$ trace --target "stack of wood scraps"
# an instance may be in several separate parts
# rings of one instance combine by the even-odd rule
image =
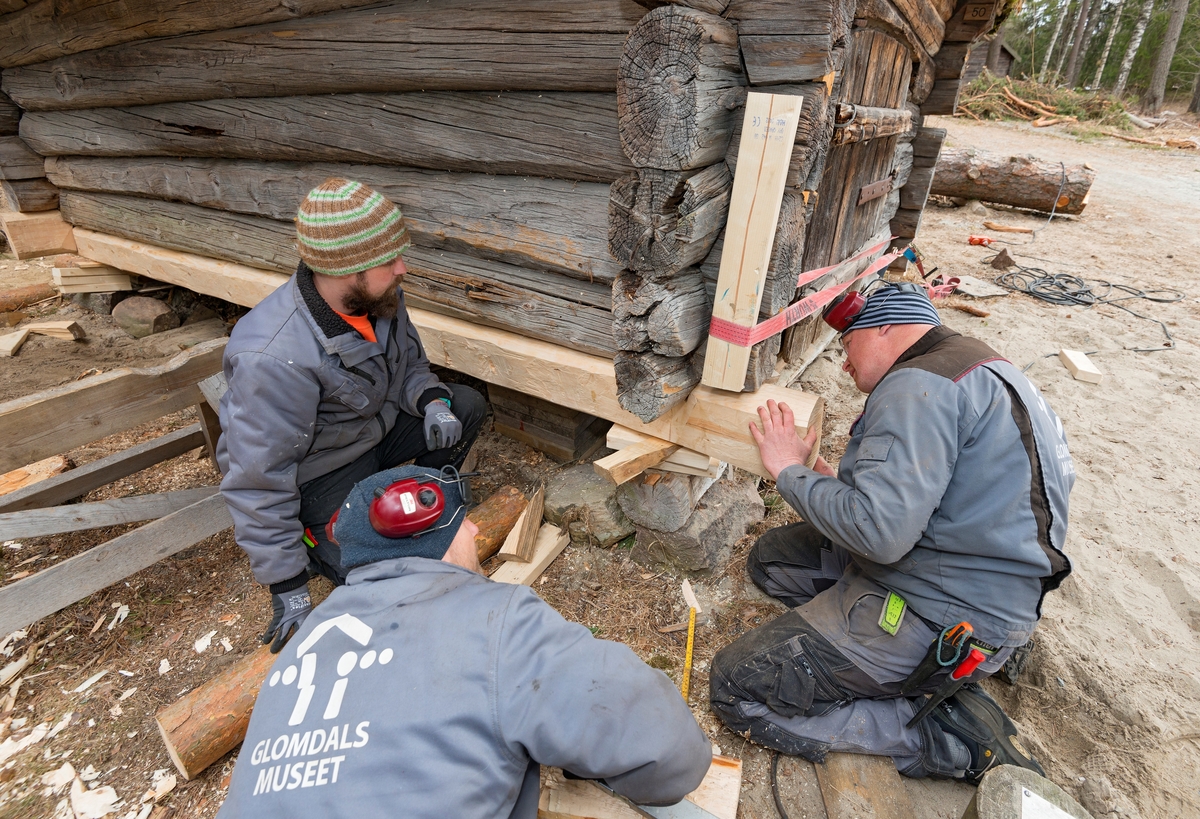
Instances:
[[[726,465],[715,458],[690,449],[679,447],[654,464],[653,468],[660,471],[717,479]],[[619,451],[642,443],[648,440],[658,440],[629,428],[615,423],[609,430],[606,441],[609,448]]]
[[[132,283],[129,274],[100,263],[77,257],[71,257],[63,260],[52,271],[54,285],[62,294],[79,293],[108,293],[132,290]]]
[[[0,336],[0,357],[10,357],[16,355],[30,335],[42,335],[61,340],[72,341],[78,341],[86,338],[86,332],[78,323],[72,320],[36,322],[22,327],[11,333]]]

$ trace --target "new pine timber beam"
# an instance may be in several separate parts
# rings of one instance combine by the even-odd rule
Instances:
[[[618,485],[624,483],[640,474],[646,469],[656,466],[678,450],[679,446],[659,439],[651,438],[622,449],[594,462],[593,466],[596,473],[608,478]]]
[[[752,327],[757,321],[766,280],[803,97],[752,93],[747,98],[736,171],[730,203],[712,317],[746,327]],[[717,339],[710,333],[701,384],[735,392],[743,389],[752,348]]]
[[[619,405],[614,363],[607,359],[570,350],[549,343],[418,309],[408,310],[419,331],[429,359],[436,364],[574,409],[604,418],[641,432],[731,463],[761,476],[767,475],[747,426],[757,419],[757,407],[771,398],[788,403],[795,413],[797,433],[804,435],[814,425],[819,428],[823,417],[823,398],[778,386],[765,386],[755,393],[729,393],[702,386],[695,388],[686,401],[648,425]],[[117,268],[252,307],[289,277],[186,253],[169,251],[87,230],[76,231],[81,256]]]

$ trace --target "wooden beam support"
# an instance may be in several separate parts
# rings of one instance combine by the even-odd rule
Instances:
[[[64,221],[58,210],[34,213],[0,212],[0,226],[6,237],[10,248],[18,260],[77,252],[71,225]]]
[[[748,95],[719,273],[713,317],[748,328],[756,323],[768,271],[785,184],[803,98],[795,96],[752,93]],[[742,391],[752,348],[717,339],[710,333],[701,383],[707,386],[733,391]]]
[[[595,472],[611,480],[618,485],[632,479],[647,469],[658,465],[679,449],[678,445],[656,438],[647,438],[646,440],[622,449],[593,463]]]
[[[0,441],[5,442],[0,454],[0,469],[10,469],[99,439],[196,404],[201,398],[195,383],[220,369],[226,338],[198,344],[164,365],[142,369],[122,368],[0,404]]]
[[[8,210],[28,213],[55,210],[58,206],[58,188],[44,178],[0,181],[0,191],[3,195],[3,202]]]
[[[687,400],[647,425],[619,405],[613,361],[563,348],[554,344],[411,307],[409,312],[432,362],[505,387],[613,421],[630,428],[709,455],[759,475],[767,475],[747,426],[757,419],[757,407],[770,398],[789,403],[795,412],[797,432],[803,436],[812,425],[820,426],[823,415],[823,398],[794,390],[766,385],[754,394],[733,394],[701,386],[693,390]],[[251,307],[286,280],[285,276],[183,253],[174,252],[81,229],[82,256],[119,268]]]
[[[6,634],[30,624],[143,569],[168,556],[188,548],[232,526],[232,520],[220,495],[214,495],[23,579],[0,588],[0,631]]]
[[[83,495],[97,488],[204,445],[204,441],[198,423],[183,428],[52,477],[0,497],[0,513],[53,506]]]
[[[530,585],[546,570],[550,564],[565,548],[570,541],[569,531],[545,522],[538,531],[532,556],[529,562],[525,563],[510,561],[503,562],[498,569],[491,574],[490,578],[495,581],[515,584]]]
[[[0,531],[6,539],[30,538],[157,519],[187,507],[216,493],[218,487],[202,487],[191,489],[121,498],[111,500],[54,507],[46,509],[30,509],[0,514]]]

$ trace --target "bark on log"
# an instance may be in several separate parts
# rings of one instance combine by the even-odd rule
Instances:
[[[971,149],[944,149],[938,158],[931,193],[1003,204],[1045,212],[1055,209],[1059,213],[1077,215],[1085,209],[1090,188],[1095,178],[1095,172],[1083,165],[1068,165],[1025,157],[1008,157]]]
[[[339,161],[412,166],[433,169],[610,182],[633,169],[621,148],[617,130],[617,107],[615,94],[581,93],[532,93],[490,94],[432,92],[423,94],[351,95],[242,99],[23,115],[21,128],[32,147],[44,156],[76,154],[99,156],[179,156],[296,161]]]
[[[482,6],[472,0],[439,0],[433,3],[407,3],[338,12],[293,21],[172,38],[144,40],[4,71],[4,90],[25,110],[97,107],[225,98],[411,91],[515,91],[519,90],[610,91],[615,85],[622,44],[643,10],[629,1],[611,0],[577,5],[559,0],[519,0]],[[363,43],[372,43],[372,50],[364,54]]]
[[[479,530],[474,539],[480,564],[497,553],[528,503],[521,490],[511,486],[504,486],[497,490],[478,506],[469,513],[469,518],[475,523]]]
[[[608,306],[597,306],[610,296],[607,286],[580,282],[550,274],[450,252],[415,247],[406,254],[409,270],[404,286],[414,305],[556,343],[566,347],[607,357],[613,355],[612,321]],[[62,191],[59,205],[65,219],[74,225],[168,248],[285,273],[293,272],[299,260],[294,247],[294,228],[290,223],[171,202],[118,195]]]
[[[19,130],[19,120],[21,113],[20,108],[6,95],[0,92],[0,136],[16,135]]]
[[[712,302],[698,269],[694,268],[661,282],[643,278],[632,272],[625,272],[613,286],[613,333],[618,349],[632,352],[649,351],[665,356],[684,356],[695,350],[706,335],[712,312]]]
[[[40,178],[45,177],[44,166],[44,158],[30,149],[18,136],[0,137],[0,179],[7,180],[14,180]]]
[[[37,284],[8,290],[0,291],[0,313],[16,311],[35,303],[53,298],[59,293],[51,284],[45,284]]]
[[[643,421],[648,423],[656,419],[672,407],[686,399],[691,389],[699,383],[702,370],[692,367],[692,360],[696,356],[682,357],[668,357],[650,353],[618,352],[614,358],[618,389],[618,400],[622,407],[636,415]]]
[[[27,180],[5,180],[0,183],[0,188],[3,192],[4,202],[8,210],[26,213],[54,210],[58,207],[58,188],[46,179],[29,179]]]
[[[608,186],[596,183],[476,174],[458,174],[371,165],[274,163],[244,160],[53,157],[45,162],[49,180],[63,189],[131,194],[289,221],[306,193],[331,175],[364,181],[400,206],[415,242],[424,247],[459,251],[530,268],[550,270],[587,281],[611,283],[622,268],[608,253]]]
[[[692,9],[669,5],[648,13],[630,33],[623,50],[617,79],[618,127],[623,148],[635,165],[673,171],[707,166],[724,158],[733,127],[736,109],[744,103],[746,79],[739,58],[737,30],[722,18]]]
[[[608,250],[618,265],[656,277],[666,277],[701,261],[708,253],[725,223],[733,179],[724,162],[699,171],[667,171],[646,168],[618,180],[610,188],[608,216]]]
[[[912,113],[906,108],[884,108],[854,105],[847,103],[838,103],[836,112],[833,145],[841,145],[902,134],[908,132],[912,126]]]
[[[257,694],[278,656],[262,647],[224,669],[208,681],[158,712],[156,722],[171,759],[184,779],[190,780],[243,741]]]

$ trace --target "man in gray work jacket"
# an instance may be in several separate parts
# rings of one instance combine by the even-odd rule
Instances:
[[[559,767],[577,776],[597,780],[637,803],[673,804],[699,785],[712,762],[711,744],[667,676],[646,665],[625,645],[594,638],[586,627],[566,621],[528,587],[490,581],[478,574],[473,522],[467,521],[456,474],[408,466],[384,472],[358,483],[344,503],[333,528],[349,573],[347,581],[318,606],[286,647],[260,690],[220,819],[375,816],[533,819],[537,815],[540,764]],[[432,500],[431,483],[444,495],[444,510],[428,530],[408,537],[388,538],[376,531],[367,515],[378,491],[410,477],[427,486],[392,487],[407,510]]]
[[[414,458],[422,466],[461,465],[485,418],[486,404],[477,392],[461,385],[445,385],[433,373],[398,286],[406,270],[401,254],[410,244],[400,209],[366,184],[331,178],[309,193],[300,207],[296,222],[301,263],[295,275],[237,322],[223,357],[228,390],[220,401],[221,438],[216,453],[224,478],[220,487],[234,522],[236,542],[249,556],[254,577],[272,591],[272,618],[263,639],[276,653],[312,608],[307,583],[310,574],[322,574],[338,585],[345,579],[338,548],[325,537],[324,526],[356,481]]]
[[[1007,716],[975,683],[1000,669],[1016,648],[1026,645],[1040,617],[1042,601],[1072,570],[1063,550],[1074,469],[1059,420],[1025,376],[986,345],[941,326],[938,315],[921,286],[889,284],[827,312],[827,320],[844,333],[845,368],[868,398],[836,474],[821,458],[811,470],[804,465],[817,431],[802,440],[795,434],[791,409],[770,401],[751,431],[780,494],[805,521],[767,532],[752,549],[747,570],[759,588],[795,609],[740,638],[717,654],[712,663],[711,697],[714,710],[732,729],[776,750],[820,761],[829,750],[889,755],[903,774],[977,780],[994,764],[1014,764],[1040,771]],[[926,680],[914,673],[943,634],[963,621],[974,629],[971,644],[982,661],[956,693],[908,728],[926,698],[944,687],[957,662],[949,648]]]

